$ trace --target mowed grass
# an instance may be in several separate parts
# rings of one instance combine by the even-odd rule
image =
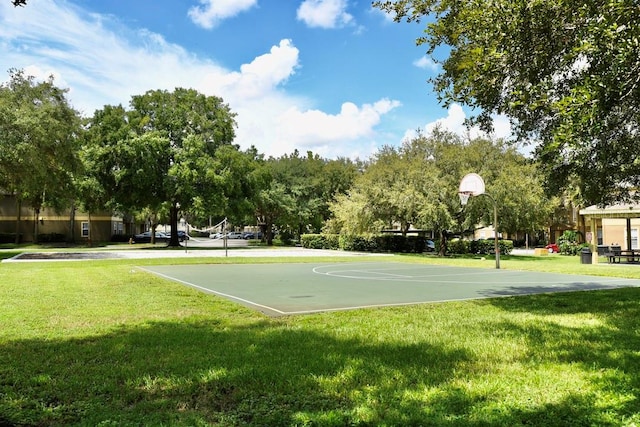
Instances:
[[[0,263],[0,425],[39,426],[162,426],[399,426],[416,425],[459,426],[569,425],[576,426],[632,426],[640,423],[640,289],[566,293],[269,318],[237,304],[137,270],[137,265],[213,262],[316,262],[320,259],[221,259]],[[503,257],[502,268],[640,277],[640,267],[579,265],[579,257]],[[393,260],[493,267],[493,260],[429,258],[405,256]]]

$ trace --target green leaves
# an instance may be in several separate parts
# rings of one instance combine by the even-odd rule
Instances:
[[[418,43],[427,45],[429,54],[435,56],[446,49],[450,54],[441,60],[443,72],[431,81],[444,104],[458,102],[473,107],[478,113],[471,121],[486,130],[491,130],[493,114],[504,114],[512,118],[516,138],[538,142],[538,152],[550,189],[560,191],[570,183],[569,177],[576,177],[588,203],[607,203],[639,197],[633,189],[640,185],[640,171],[633,166],[640,153],[637,140],[640,129],[640,60],[640,10],[635,0],[598,0],[589,2],[485,0],[481,1],[436,0],[400,0],[373,3],[375,7],[411,22],[426,17],[431,19]]]
[[[73,198],[74,193],[72,188],[73,176],[79,169],[77,136],[81,133],[79,116],[66,100],[66,91],[55,86],[53,78],[38,83],[33,76],[28,76],[21,70],[10,70],[10,81],[0,87],[0,187],[14,193],[19,200],[25,200],[38,210],[44,203],[56,207],[60,207]]]
[[[325,229],[329,232],[353,234],[375,234],[384,229],[399,227],[405,234],[410,227],[431,230],[439,236],[441,250],[446,251],[446,240],[449,235],[467,233],[480,224],[487,225],[493,224],[493,205],[489,199],[481,197],[473,198],[463,210],[457,196],[460,180],[466,173],[477,172],[484,178],[487,190],[497,202],[500,218],[499,231],[512,233],[537,230],[543,227],[550,216],[553,206],[545,196],[538,168],[505,142],[482,139],[464,140],[454,134],[437,130],[428,136],[419,133],[414,139],[405,141],[401,147],[383,147],[368,166],[362,175],[358,177],[348,195],[337,198],[330,208],[334,216]]]
[[[233,156],[244,157],[232,143],[234,136],[234,115],[220,98],[201,94],[194,90],[178,88],[172,92],[158,90],[132,97],[129,111],[120,106],[108,106],[96,112],[89,122],[84,148],[88,177],[102,184],[101,200],[129,212],[148,210],[153,216],[163,209],[171,209],[172,231],[177,229],[177,206],[192,219],[221,214],[236,206],[228,202],[237,182],[247,175],[248,163],[236,162],[230,175],[228,163]]]

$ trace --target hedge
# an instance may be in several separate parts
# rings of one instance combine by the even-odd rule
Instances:
[[[305,248],[316,249],[331,249],[335,250],[340,249],[339,242],[339,235],[335,234],[306,234],[301,236],[301,246]]]
[[[469,250],[465,253],[480,254],[493,254],[495,251],[495,241],[492,239],[483,239],[479,240],[474,240],[469,242]],[[498,240],[499,248],[501,254],[508,255],[513,249],[513,242],[510,240]]]
[[[328,234],[306,234],[301,236],[301,244],[303,248],[320,249],[339,249],[347,251],[373,252],[408,253],[422,253],[426,248],[426,238],[415,236],[385,235],[371,236],[361,236]]]
[[[14,233],[0,233],[0,243],[14,243],[16,239],[16,234]],[[21,239],[19,240],[22,241],[22,234],[20,234]]]
[[[375,236],[357,236],[330,234],[306,234],[301,236],[301,244],[303,248],[318,249],[326,249],[367,252],[402,253],[423,253],[427,249],[426,244],[427,238],[416,236],[405,236],[388,234]],[[494,254],[494,239],[476,240],[472,241],[455,239],[448,242],[448,252],[455,254]],[[509,240],[498,240],[501,254],[508,255],[513,249],[513,242]],[[440,246],[436,242],[436,247]]]
[[[41,243],[61,243],[66,242],[66,236],[65,234],[57,233],[44,233],[38,235],[38,242]]]

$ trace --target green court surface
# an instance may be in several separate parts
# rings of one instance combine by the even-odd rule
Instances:
[[[541,293],[610,289],[622,287],[640,287],[640,280],[619,278],[505,270],[410,264],[395,262],[364,262],[360,263],[318,264],[305,263],[287,264],[263,264],[235,265],[231,264],[171,265],[147,267],[143,269],[157,275],[237,302],[272,316],[375,307],[536,294]]]

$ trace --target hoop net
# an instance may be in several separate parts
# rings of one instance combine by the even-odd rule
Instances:
[[[458,193],[460,200],[460,202],[462,206],[466,206],[468,202],[470,195],[471,197],[471,192],[460,192]]]

